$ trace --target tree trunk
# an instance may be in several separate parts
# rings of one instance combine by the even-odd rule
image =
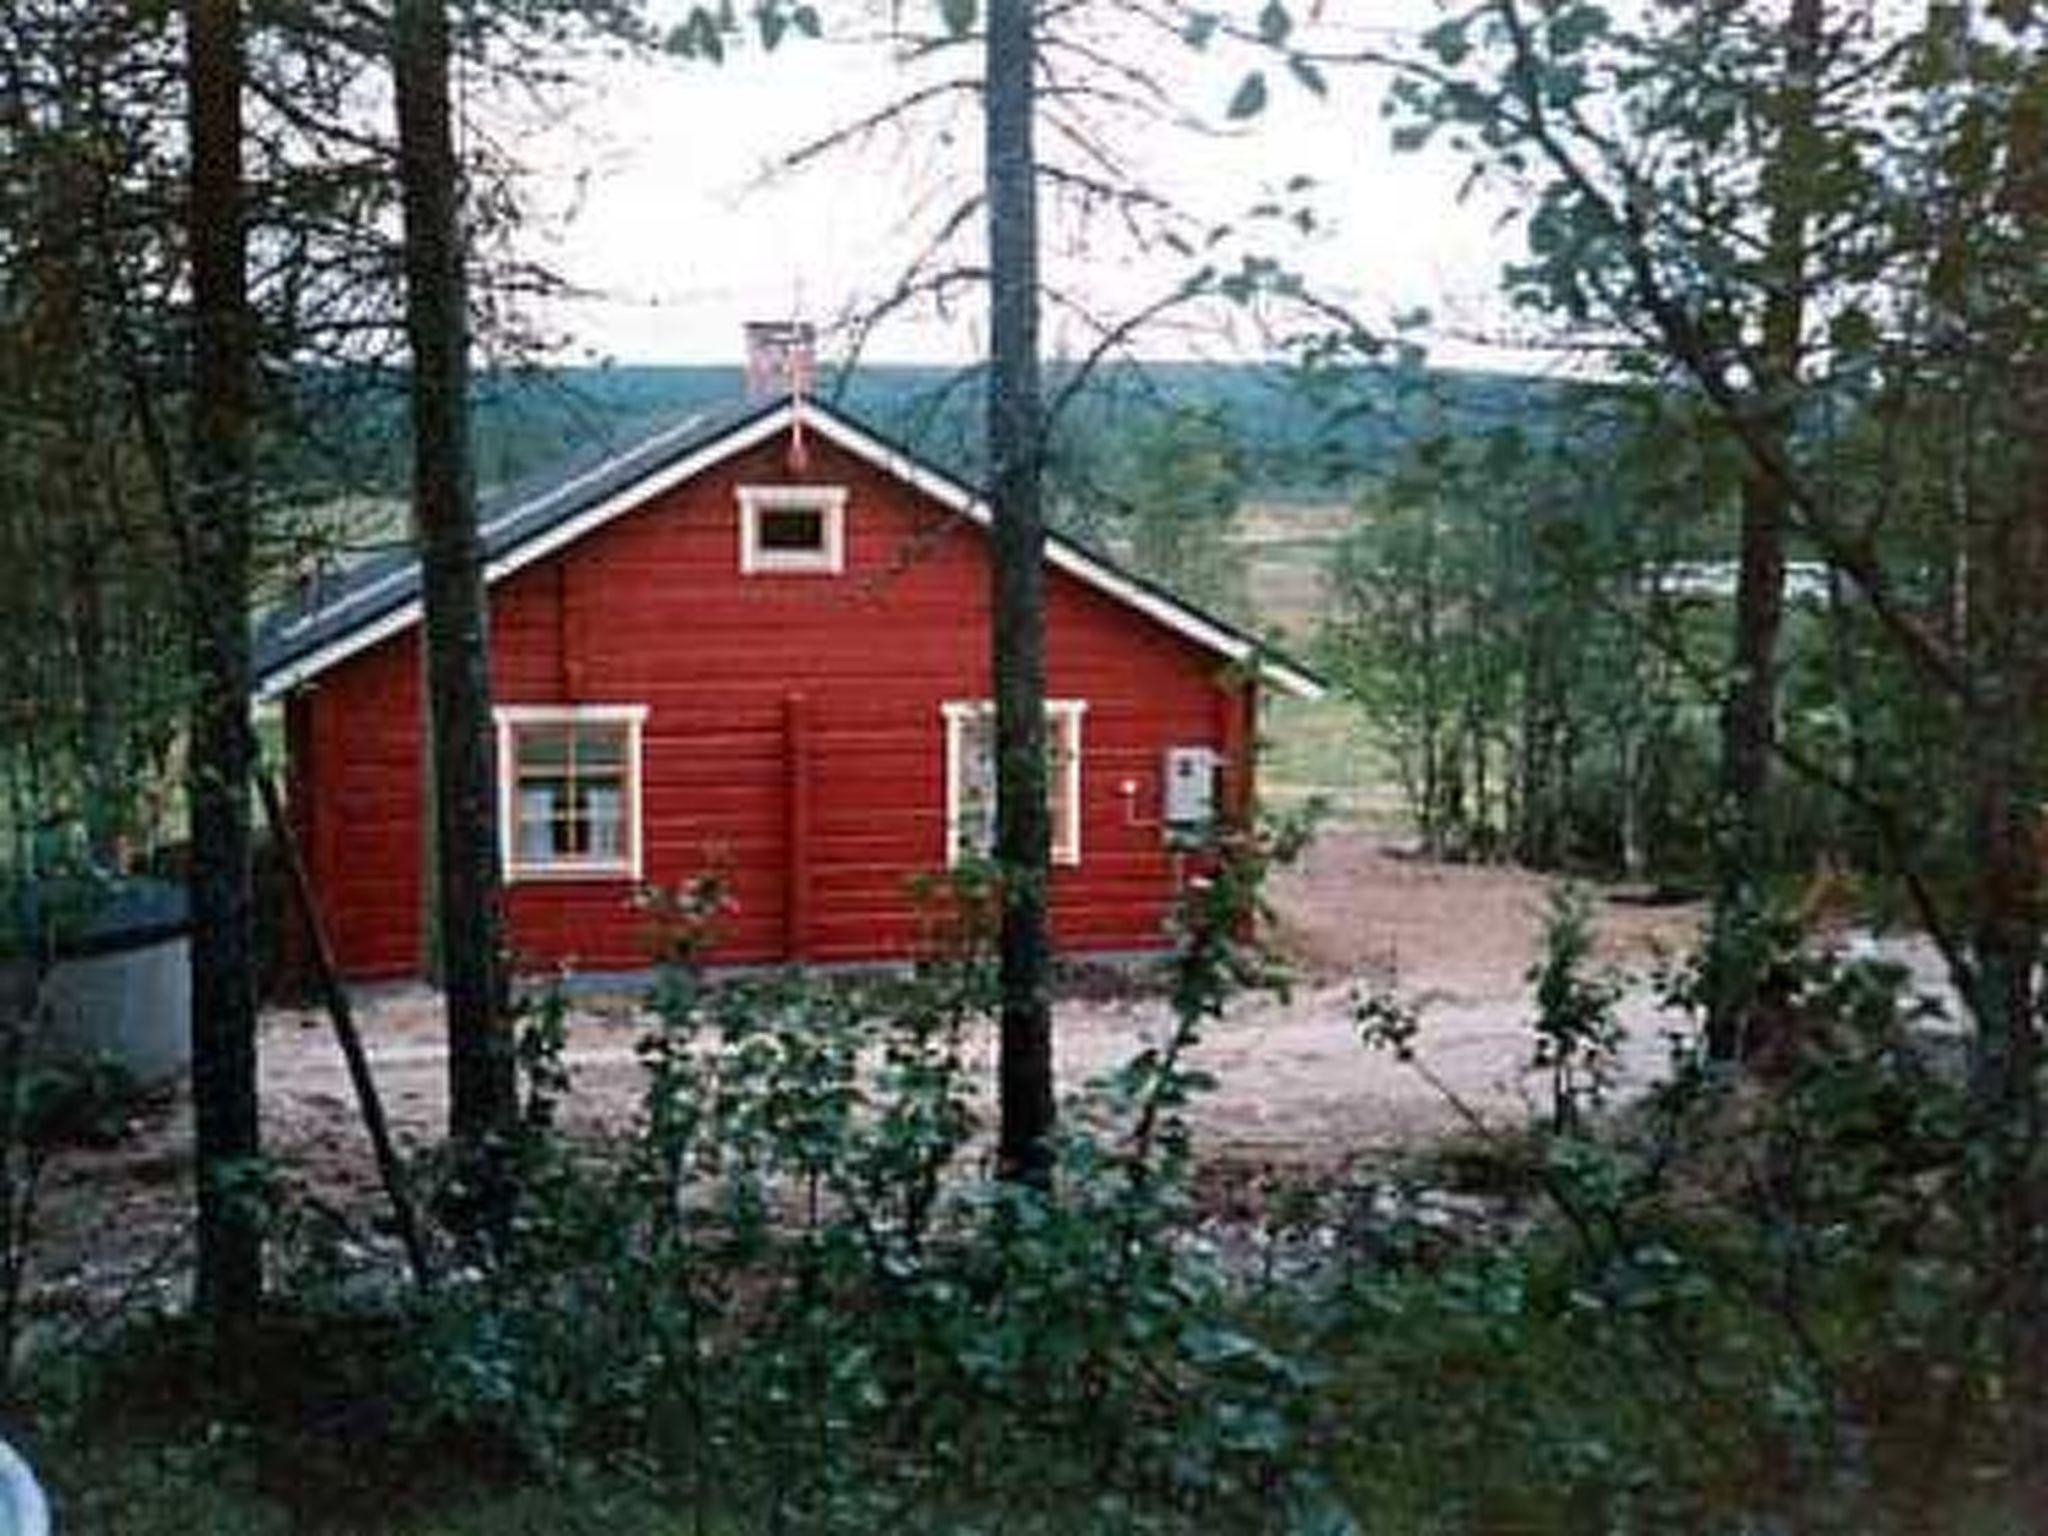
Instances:
[[[1488,758],[1489,752],[1480,700],[1476,692],[1466,700],[1465,730],[1469,759],[1472,765],[1473,799],[1473,821],[1467,841],[1473,857],[1482,862],[1490,862],[1493,856],[1491,828],[1492,824]]]
[[[1786,500],[1780,485],[1753,468],[1743,479],[1739,564],[1733,650],[1734,672],[1722,713],[1720,791],[1728,813],[1731,851],[1738,864],[1729,874],[1745,878],[1758,860],[1768,856],[1766,804],[1775,734],[1776,663],[1784,606]]]
[[[469,404],[468,324],[464,248],[459,226],[460,181],[451,121],[451,38],[444,0],[397,0],[393,47],[405,237],[406,319],[412,357],[413,513],[421,563],[434,807],[435,891],[449,1050],[450,1136],[473,1149],[517,1126],[516,1073],[505,992],[486,600],[475,511]]]
[[[986,169],[989,222],[991,345],[988,421],[993,530],[992,608],[997,778],[996,856],[1001,880],[1000,970],[999,1169],[1004,1177],[1044,1185],[1050,1178],[1049,1136],[1054,1124],[1048,914],[1050,832],[1044,711],[1042,450],[1043,416],[1038,348],[1038,245],[1034,143],[1036,6],[1033,0],[993,0],[987,8]]]
[[[84,456],[79,445],[66,445],[71,472],[66,478],[70,513],[75,522],[70,543],[68,569],[71,592],[70,616],[80,714],[78,748],[84,797],[83,814],[89,855],[101,869],[113,869],[118,862],[122,816],[121,771],[112,671],[106,627],[107,601],[104,536],[95,513],[97,498],[80,467]]]
[[[1533,620],[1525,620],[1519,735],[1516,752],[1516,809],[1513,844],[1516,861],[1529,868],[1550,868],[1553,850],[1550,815],[1552,798],[1549,782],[1550,752],[1550,714],[1543,652]]]
[[[1446,770],[1444,758],[1443,693],[1437,619],[1439,573],[1436,566],[1436,512],[1433,500],[1423,506],[1423,551],[1419,627],[1422,698],[1422,833],[1425,856],[1439,860],[1446,854]]]
[[[1623,722],[1617,729],[1621,799],[1620,860],[1624,878],[1634,883],[1644,878],[1648,867],[1644,828],[1642,785],[1643,746],[1644,732],[1639,722]]]
[[[253,741],[249,718],[250,658],[246,613],[251,564],[248,479],[251,451],[251,364],[255,334],[248,303],[241,108],[245,65],[239,0],[191,0],[187,13],[188,126],[191,161],[187,216],[194,312],[186,583],[194,680],[190,753],[192,1083],[198,1190],[196,1306],[203,1316],[229,1325],[253,1316],[261,1296],[261,1213],[251,1181],[260,1152],[256,1071],[250,805]]]
[[[1976,1025],[1971,1060],[1972,1095],[1996,1158],[1995,1256],[2007,1298],[2003,1344],[2021,1438],[2015,1453],[2037,1508],[2048,1495],[2048,1325],[2038,1301],[2048,1269],[2048,1223],[2041,1176],[2043,1121],[2040,1080],[2044,903],[2042,847],[2044,792],[2048,792],[2048,623],[2040,604],[2041,583],[2048,582],[2048,479],[2037,451],[2021,473],[2031,479],[2033,494],[1974,528],[1976,577],[1969,612],[1973,688],[1965,735],[1969,811],[1971,1010]],[[2044,364],[2037,360],[2030,371],[2015,363],[2011,386],[2016,397],[2048,410],[2048,382],[2024,389],[2027,370],[2040,382]],[[2011,418],[2015,429],[2040,418],[2021,408]]]
[[[2048,614],[2040,597],[2048,581],[2048,456],[2038,428],[2048,407],[2048,342],[2044,342],[2038,254],[2048,246],[2048,167],[2040,150],[2048,131],[2048,66],[2037,49],[2005,127],[2007,169],[1999,200],[2016,221],[2017,237],[1983,356],[1994,403],[2009,424],[2001,449],[2006,505],[1973,560],[1976,574],[1969,621],[1983,615],[1989,664],[1977,678],[1971,763],[1977,872],[1972,945],[1978,995],[1973,1001],[1978,1027],[1975,1082],[1980,1102],[1995,1101],[2001,1130],[2003,1259],[2008,1271],[2007,1371],[2022,1432],[2015,1450],[2034,1509],[2048,1496],[2048,1324],[2038,1300],[2048,1268],[2048,1221],[2040,1167],[2044,1130],[2040,1075],[2048,905],[2043,866],[2048,810]]]
[[[1773,863],[1769,797],[1777,695],[1777,658],[1784,614],[1785,548],[1790,502],[1787,484],[1752,458],[1743,477],[1732,679],[1722,714],[1720,789],[1722,809],[1714,923],[1723,930],[1751,905],[1751,882]],[[1824,20],[1823,0],[1794,0],[1786,29],[1785,74],[1764,181],[1769,210],[1765,257],[1768,279],[1753,400],[1761,433],[1781,461],[1795,425],[1791,415],[1802,355],[1812,154]],[[1746,988],[1738,977],[1715,989],[1708,1002],[1707,1045],[1714,1059],[1731,1060],[1740,1054]]]
[[[2048,341],[2043,340],[2039,253],[2048,246],[2048,167],[2039,151],[2048,130],[2048,66],[2037,54],[2006,125],[2007,153],[2000,203],[2016,222],[2018,236],[1980,344],[1989,405],[2007,424],[1999,454],[2003,505],[1995,515],[1966,516],[1964,549],[1972,570],[1963,620],[1973,674],[1969,751],[1976,867],[1972,944],[1978,983],[1979,1089],[2015,1108],[2031,1153],[2042,1135],[2038,1065],[2044,930],[2048,930],[2043,860],[2048,811],[2048,614],[2041,597],[2048,580],[2048,454],[2038,428],[2048,404]],[[1975,476],[1967,457],[1959,480],[1966,489]]]

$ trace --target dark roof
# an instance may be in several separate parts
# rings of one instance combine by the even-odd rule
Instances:
[[[694,415],[623,448],[602,448],[578,455],[556,470],[490,497],[478,512],[485,565],[491,567],[640,482],[785,409],[791,402],[785,395]],[[420,595],[419,563],[411,549],[393,549],[376,554],[335,575],[307,582],[259,622],[254,637],[254,668],[259,696],[271,694],[333,663],[315,657],[379,626],[416,603]],[[1296,689],[1320,693],[1323,684],[1312,673],[1228,622],[1201,611],[1151,580],[1138,576],[1072,539],[1048,533],[1049,552],[1056,560],[1081,564],[1107,584],[1127,590],[1143,608],[1232,641],[1232,649],[1264,656]],[[922,484],[936,487],[957,507],[981,501],[979,493],[901,445],[836,410],[805,399],[803,413],[839,425],[880,448]]]
[[[479,507],[479,527],[486,564],[555,526],[781,405],[776,398],[693,415],[621,448],[601,445],[577,454],[557,467],[492,495]],[[281,672],[337,640],[372,625],[409,605],[421,595],[418,555],[409,547],[383,550],[343,570],[301,583],[291,597],[263,617],[254,633],[254,669],[260,687]]]

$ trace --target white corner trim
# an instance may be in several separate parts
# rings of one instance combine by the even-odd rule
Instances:
[[[740,567],[741,574],[840,574],[844,569],[846,487],[834,485],[789,484],[741,484],[736,491],[739,509]],[[823,548],[816,552],[764,550],[759,541],[760,515],[775,510],[817,511],[822,515]]]
[[[574,705],[507,705],[493,708],[497,742],[498,820],[501,869],[507,884],[583,881],[641,880],[644,876],[644,724],[650,711],[646,704],[582,704]],[[627,726],[627,778],[625,810],[628,856],[623,860],[522,864],[517,855],[516,779],[513,734],[517,726],[546,724],[623,724]]]

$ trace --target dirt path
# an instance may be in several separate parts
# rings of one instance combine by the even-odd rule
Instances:
[[[1272,889],[1282,946],[1297,959],[1303,980],[1288,999],[1245,998],[1210,1035],[1197,1059],[1221,1080],[1195,1117],[1202,1157],[1225,1165],[1324,1165],[1440,1131],[1454,1123],[1444,1099],[1410,1069],[1359,1046],[1350,1001],[1361,982],[1388,984],[1426,1004],[1420,1054],[1431,1068],[1481,1111],[1509,1122],[1526,1112],[1526,970],[1535,951],[1547,882],[1516,870],[1425,863],[1385,853],[1363,832],[1329,831]],[[187,1207],[189,1108],[181,1101],[148,1118],[129,1141],[112,1151],[67,1153],[53,1165],[44,1202],[44,1283],[90,1291],[110,1268],[129,1273],[158,1258],[169,1276],[181,1270],[177,1239]],[[375,1202],[370,1167],[339,1055],[321,1017],[274,1011],[265,1021],[261,1044],[266,1146],[288,1178],[340,1208],[364,1208]],[[362,1014],[376,1074],[402,1141],[430,1146],[442,1128],[443,1057],[435,999],[415,990],[367,1001]],[[567,1119],[571,1129],[617,1129],[629,1123],[641,1088],[631,1003],[593,1003],[575,1022],[568,1059],[576,1084]],[[1112,1069],[1170,1023],[1160,999],[1066,1000],[1058,1010],[1059,1080],[1070,1086]],[[1653,909],[1600,903],[1597,922],[1604,957],[1640,966],[1658,945],[1681,946],[1698,920],[1692,909]],[[1645,1076],[1665,1060],[1660,1018],[1640,990],[1625,1000],[1631,1072]]]
[[[1214,1032],[1202,1055],[1222,1086],[1203,1105],[1199,1120],[1207,1154],[1220,1159],[1323,1163],[1450,1129],[1457,1118],[1440,1093],[1411,1068],[1359,1046],[1351,1006],[1361,985],[1387,987],[1422,1006],[1421,1061],[1475,1109],[1510,1122],[1523,1115],[1535,1086],[1523,1072],[1530,1050],[1527,971],[1536,954],[1550,881],[1520,870],[1432,863],[1388,853],[1368,834],[1338,829],[1317,840],[1299,866],[1275,879],[1272,894],[1282,944],[1302,969],[1305,981],[1289,1000],[1248,999]],[[1624,905],[1602,899],[1595,910],[1601,960],[1641,970],[1662,950],[1680,950],[1697,931],[1697,909]],[[1645,1081],[1668,1059],[1664,1019],[1644,988],[1636,988],[1623,1001],[1629,1075]],[[1113,1057],[1118,1033],[1098,1043]]]

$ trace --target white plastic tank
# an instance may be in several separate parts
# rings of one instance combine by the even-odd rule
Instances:
[[[4,1440],[0,1440],[0,1536],[48,1536],[50,1528],[47,1504],[39,1484],[27,1464]]]
[[[124,881],[82,903],[72,902],[76,917],[53,925],[52,963],[43,984],[43,1020],[31,1037],[31,1050],[40,1058],[111,1057],[143,1085],[162,1083],[184,1072],[190,1059],[189,923],[184,889],[162,881]],[[29,1003],[34,971],[28,960],[0,959],[0,1005],[20,1008]]]

